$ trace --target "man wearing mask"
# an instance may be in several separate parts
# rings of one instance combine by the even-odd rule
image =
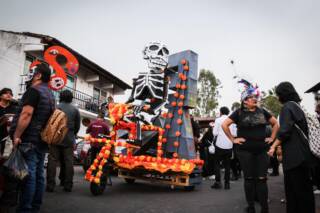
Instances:
[[[10,132],[13,137],[14,146],[22,149],[23,155],[28,166],[28,175],[21,185],[21,193],[17,212],[39,212],[42,201],[44,189],[44,163],[45,153],[47,150],[47,144],[41,140],[41,129],[45,126],[55,107],[54,97],[48,85],[52,73],[47,65],[43,63],[36,66],[29,77],[29,81],[27,82],[28,88],[23,96],[17,113],[13,120]]]

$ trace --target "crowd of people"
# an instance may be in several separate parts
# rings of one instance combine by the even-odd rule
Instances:
[[[254,201],[259,201],[262,213],[269,212],[268,201],[268,188],[267,184],[268,170],[271,166],[272,170],[269,176],[279,176],[279,161],[281,159],[284,176],[285,199],[287,212],[315,212],[315,201],[314,194],[319,194],[319,159],[312,154],[308,145],[301,136],[296,126],[297,125],[301,128],[305,135],[308,135],[308,127],[305,115],[301,108],[300,104],[301,100],[293,85],[288,82],[282,82],[277,86],[276,94],[282,105],[282,108],[278,120],[264,108],[260,107],[259,98],[254,91],[245,90],[242,94],[240,108],[236,109],[229,115],[229,109],[226,107],[220,107],[220,116],[212,123],[204,134],[201,140],[200,147],[201,158],[205,161],[203,176],[207,177],[214,180],[213,184],[210,188],[217,189],[222,188],[220,170],[224,167],[224,189],[230,190],[230,172],[232,175],[232,180],[237,180],[243,172],[245,197],[248,205],[245,211],[250,213],[255,212]],[[320,123],[320,104],[318,103],[315,111]],[[211,154],[209,148],[213,143],[216,149]]]
[[[282,163],[286,200],[287,213],[300,212],[315,213],[315,204],[314,193],[320,192],[320,162],[311,153],[308,144],[303,142],[300,130],[308,136],[308,127],[305,115],[300,107],[301,99],[292,84],[288,82],[281,82],[276,89],[276,93],[282,105],[279,121],[271,114],[259,105],[259,96],[253,91],[243,91],[241,98],[241,106],[231,111],[226,107],[220,107],[220,116],[209,127],[201,139],[196,142],[201,158],[205,160],[203,175],[213,180],[212,188],[216,190],[220,189],[231,190],[230,180],[238,180],[243,175],[245,197],[248,205],[245,212],[251,213],[255,212],[255,201],[258,200],[261,206],[261,213],[269,213],[267,180],[270,161],[273,169],[272,175],[279,175],[279,164],[277,160],[277,150],[281,145],[282,151]],[[80,125],[80,114],[78,109],[72,105],[73,93],[67,90],[60,93],[60,103],[56,106],[54,97],[48,86],[51,72],[47,64],[39,64],[27,84],[28,88],[18,103],[12,100],[12,90],[4,87],[0,92],[0,123],[1,157],[4,152],[6,142],[11,139],[15,150],[19,149],[22,153],[28,167],[28,176],[18,185],[5,178],[1,170],[0,181],[1,203],[11,199],[17,195],[17,191],[13,190],[19,188],[19,197],[17,212],[40,212],[44,191],[54,192],[56,184],[56,168],[60,164],[60,184],[66,192],[71,192],[73,185],[73,148]],[[56,107],[66,113],[68,132],[60,145],[48,145],[41,141],[40,133]],[[87,128],[87,132],[94,137],[109,135],[109,128],[103,119],[104,114],[100,114]],[[92,163],[101,148],[99,144],[92,144],[91,151],[91,161]],[[45,182],[44,161],[46,152],[49,152],[49,160],[47,170],[47,178]],[[200,138],[200,133],[196,124],[192,118],[192,124],[195,138]],[[320,123],[320,105],[318,104],[316,110]],[[224,168],[224,183],[222,185],[221,168]],[[5,160],[0,158],[1,166]]]

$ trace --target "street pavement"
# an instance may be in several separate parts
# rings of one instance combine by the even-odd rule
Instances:
[[[103,194],[99,196],[93,196],[89,189],[89,183],[84,180],[84,172],[78,165],[75,169],[74,187],[72,193],[64,192],[61,187],[57,186],[55,192],[45,194],[44,201],[41,211],[43,213],[106,213],[110,212],[115,213],[205,213],[228,213],[243,212],[246,205],[243,189],[243,178],[231,183],[231,190],[218,189],[210,189],[211,180],[204,180],[202,184],[193,191],[189,192],[179,188],[172,189],[170,186],[161,184],[142,181],[137,181],[133,184],[126,183],[122,178],[112,177],[113,185],[108,186]],[[285,204],[280,201],[284,198],[283,175],[276,177],[269,177],[268,183],[269,185],[270,213],[285,213]],[[316,195],[317,209],[317,213],[320,213],[320,195]],[[256,210],[259,210],[259,204],[256,202]]]

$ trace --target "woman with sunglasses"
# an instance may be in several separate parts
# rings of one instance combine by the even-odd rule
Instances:
[[[241,93],[241,107],[235,111],[226,119],[222,125],[223,130],[229,138],[234,144],[235,150],[240,162],[240,164],[244,174],[244,187],[246,200],[248,204],[246,208],[246,212],[251,213],[255,213],[254,201],[255,203],[255,195],[257,195],[261,208],[261,213],[269,213],[268,202],[267,171],[269,163],[269,159],[267,152],[269,148],[269,144],[273,142],[276,136],[276,133],[279,127],[276,118],[264,109],[259,107],[259,90],[250,83],[244,80],[247,89]],[[235,139],[228,128],[233,123],[237,124],[237,136]],[[271,137],[267,137],[267,126],[272,125],[272,132]]]

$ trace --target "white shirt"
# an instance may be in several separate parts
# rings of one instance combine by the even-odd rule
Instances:
[[[216,136],[217,136],[216,145],[218,147],[222,149],[232,149],[233,145],[233,144],[228,137],[227,137],[222,128],[222,123],[229,117],[226,115],[222,115],[222,116],[218,118],[215,120],[215,124],[213,130],[213,135]],[[229,128],[232,134],[234,135],[235,130],[235,126],[231,127],[231,125]]]

